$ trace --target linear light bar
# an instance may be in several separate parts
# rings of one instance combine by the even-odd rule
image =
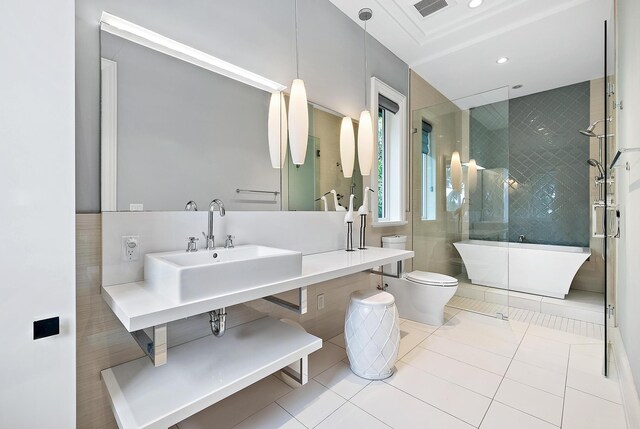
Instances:
[[[103,11],[100,22],[101,30],[157,51],[174,57],[197,66],[217,73],[259,89],[271,92],[281,92],[287,87],[278,83],[189,46],[176,41],[133,23]]]

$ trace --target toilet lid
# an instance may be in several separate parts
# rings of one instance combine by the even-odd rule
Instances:
[[[445,275],[437,273],[420,271],[414,271],[407,274],[406,278],[411,281],[422,284],[436,286],[457,286],[458,280],[450,276]]]

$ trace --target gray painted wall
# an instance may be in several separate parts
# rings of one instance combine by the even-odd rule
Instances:
[[[295,75],[294,0],[247,1],[197,0],[179,2],[164,0],[85,0],[76,2],[76,171],[77,175],[76,202],[78,212],[95,212],[100,210],[99,135],[99,17],[104,10],[175,39],[286,85],[290,84]],[[328,1],[298,0],[299,23],[300,75],[305,81],[309,100],[357,119],[364,105],[363,58],[363,34],[361,28]],[[404,94],[408,94],[408,66],[374,39],[370,38],[368,45],[369,76],[376,76]]]

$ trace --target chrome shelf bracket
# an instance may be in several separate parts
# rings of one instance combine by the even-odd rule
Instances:
[[[167,360],[167,324],[162,324],[151,327],[151,338],[144,329],[142,330],[131,332],[132,337],[134,338],[140,347],[151,360],[156,368],[157,367],[166,364]]]
[[[389,277],[397,278],[401,278],[402,274],[402,261],[397,261],[397,267],[396,274],[385,273],[384,271],[372,270],[374,269],[368,270],[369,273]]]
[[[299,314],[307,314],[307,303],[308,299],[307,286],[298,288],[298,303],[296,304],[277,297],[272,295],[264,297],[263,299]]]
[[[299,384],[302,385],[306,384],[308,381],[308,356],[305,356],[293,364],[282,369],[283,376],[287,377]],[[290,367],[297,363],[298,365],[298,371],[295,370]]]

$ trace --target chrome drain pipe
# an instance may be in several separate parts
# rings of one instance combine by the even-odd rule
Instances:
[[[222,337],[226,330],[226,310],[223,306],[223,308],[212,311],[209,312],[210,318],[210,326],[212,334],[218,337]]]

